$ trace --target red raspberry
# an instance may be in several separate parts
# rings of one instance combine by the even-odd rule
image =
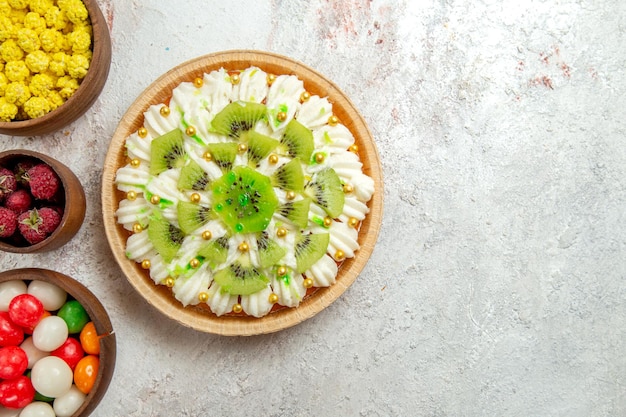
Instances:
[[[60,188],[61,182],[57,175],[49,165],[42,163],[36,165],[27,171],[27,175],[31,191],[31,193],[35,199],[44,200],[53,200]]]
[[[12,193],[17,189],[17,182],[14,173],[10,170],[6,168],[0,168],[0,200],[2,200],[7,196]]]
[[[33,201],[30,193],[26,190],[22,189],[18,189],[7,197],[5,202],[5,206],[18,214],[18,215],[30,209],[32,205]]]
[[[42,219],[42,223],[41,227],[45,233],[50,234],[56,230],[59,225],[61,221],[61,217],[57,210],[53,208],[47,207],[43,207],[38,210],[40,218]]]
[[[14,168],[15,177],[18,183],[25,187],[28,187],[28,182],[27,171],[37,164],[34,161],[29,159],[18,161]]]
[[[3,238],[9,237],[13,235],[17,227],[17,214],[11,210],[4,207],[0,207],[0,237]]]
[[[47,236],[43,226],[43,221],[37,209],[32,209],[21,214],[18,218],[18,228],[23,237],[31,244],[35,244],[44,240]]]

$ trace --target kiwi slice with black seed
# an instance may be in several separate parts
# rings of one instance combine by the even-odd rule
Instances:
[[[278,140],[251,130],[245,134],[245,139],[242,135],[242,140],[247,140],[247,153],[249,165],[252,167],[256,167],[259,162],[270,154],[273,150],[277,148],[280,142]]]
[[[286,126],[284,134],[280,141],[281,144],[286,147],[287,153],[293,158],[299,158],[303,161],[309,161],[314,148],[314,141],[312,132],[310,130],[295,119],[292,119]]]
[[[271,178],[273,185],[287,191],[292,190],[290,191],[301,192],[304,188],[304,176],[300,160],[295,158],[284,164],[274,171]]]
[[[215,132],[233,138],[238,138],[243,132],[251,130],[255,126],[257,122],[267,117],[267,109],[265,105],[259,103],[238,101],[229,104],[216,115],[212,121],[211,124]]]
[[[308,217],[311,199],[307,197],[302,198],[304,199],[293,201],[289,201],[279,206],[276,212],[280,214],[287,219],[292,223],[301,229],[306,227],[308,223]]]
[[[315,234],[300,235],[297,239],[295,243],[296,272],[302,273],[306,271],[326,253],[328,247],[330,236],[328,233],[319,233]]]
[[[231,264],[217,272],[213,277],[215,282],[219,284],[222,290],[232,295],[249,295],[257,292],[263,289],[268,285],[269,279],[251,264],[248,256],[243,255]]]
[[[216,264],[220,264],[224,263],[227,259],[229,247],[229,242],[227,236],[223,236],[216,239],[212,240],[208,242],[199,249],[198,255],[206,259],[206,260],[214,262]]]
[[[286,250],[268,236],[270,235],[266,231],[262,231],[257,237],[257,243],[259,258],[260,268],[266,268],[275,264],[286,254]]]
[[[198,163],[191,159],[188,164],[184,166],[181,170],[180,176],[177,185],[179,189],[199,191],[205,191],[209,189],[211,180],[207,173]]]
[[[182,130],[176,129],[154,139],[151,143],[150,174],[157,175],[164,171],[174,168],[182,168],[185,164],[188,157],[184,147],[184,140]]]
[[[312,198],[313,202],[324,209],[331,217],[336,218],[342,213],[345,201],[345,197],[341,181],[336,172],[331,168],[325,168],[317,173],[309,183],[305,187],[305,194]]]
[[[180,228],[184,234],[188,234],[192,232],[207,223],[212,217],[211,215],[212,211],[210,207],[202,206],[201,205],[184,201],[179,201],[177,205],[177,215]]]
[[[208,145],[208,150],[210,153],[213,162],[221,168],[223,172],[228,172],[232,167],[238,152],[238,143],[212,143]]]
[[[250,233],[262,231],[267,227],[279,203],[273,189],[269,178],[246,166],[238,166],[212,183],[213,210],[229,228],[232,233]]]
[[[169,223],[159,212],[156,212],[150,216],[148,227],[148,236],[155,249],[161,256],[166,263],[170,263],[180,248],[185,235],[184,234],[181,229]]]

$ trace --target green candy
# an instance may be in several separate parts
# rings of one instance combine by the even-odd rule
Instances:
[[[68,332],[71,334],[79,333],[82,329],[90,320],[89,315],[81,304],[77,300],[72,300],[65,303],[60,309],[56,315],[60,317],[65,321],[68,327]]]

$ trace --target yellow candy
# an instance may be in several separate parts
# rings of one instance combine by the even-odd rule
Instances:
[[[27,115],[31,118],[40,117],[46,114],[50,111],[50,105],[46,98],[34,96],[27,100],[24,105],[24,109]]]

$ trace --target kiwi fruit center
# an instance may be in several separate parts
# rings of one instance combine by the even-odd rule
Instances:
[[[213,209],[215,213],[229,228],[232,233],[244,233],[259,232],[265,230],[279,204],[278,200],[273,190],[270,178],[246,166],[237,166],[212,183]]]

